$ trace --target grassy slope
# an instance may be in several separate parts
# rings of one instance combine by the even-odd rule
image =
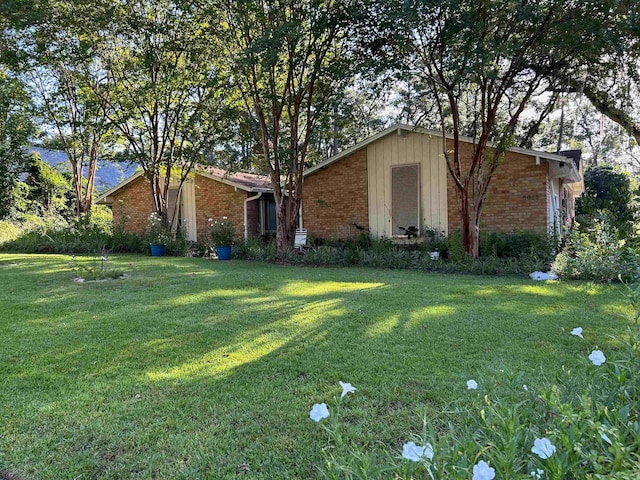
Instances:
[[[328,402],[339,393],[338,380],[352,382],[359,392],[350,397],[342,416],[364,441],[382,441],[392,449],[402,445],[410,432],[419,432],[423,409],[433,415],[450,400],[467,394],[465,380],[499,376],[501,368],[526,372],[525,383],[536,386],[544,375],[553,376],[563,365],[574,366],[596,346],[610,348],[606,335],[624,328],[619,288],[569,283],[535,284],[527,279],[432,275],[417,272],[285,267],[262,264],[169,258],[119,257],[113,261],[131,271],[130,279],[101,283],[75,284],[63,256],[0,255],[0,467],[31,478],[234,478],[238,464],[249,463],[251,478],[313,478],[326,437],[307,415],[314,402]],[[585,328],[585,341],[568,335],[568,330],[579,325]]]

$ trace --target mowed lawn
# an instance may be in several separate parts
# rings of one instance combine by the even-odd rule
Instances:
[[[341,391],[337,381],[351,382],[358,390],[347,398],[340,415],[358,441],[399,451],[411,433],[419,433],[424,411],[437,422],[438,412],[454,399],[483,394],[483,384],[507,382],[505,371],[525,373],[523,381],[534,388],[566,368],[583,368],[583,359],[596,347],[609,351],[614,347],[608,335],[627,329],[622,287],[563,282],[537,283],[525,278],[503,278],[360,269],[290,267],[256,263],[183,258],[113,257],[109,262],[130,272],[129,279],[94,283],[74,283],[66,255],[0,255],[0,470],[29,479],[234,478],[248,469],[245,479],[316,478],[327,436],[308,416],[313,403],[332,403]],[[466,391],[466,381],[473,377],[481,383],[478,392]],[[584,341],[568,333],[576,326],[584,327]]]

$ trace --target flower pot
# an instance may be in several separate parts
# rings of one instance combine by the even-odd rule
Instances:
[[[166,245],[164,244],[150,244],[151,256],[164,256],[165,254]]]
[[[215,247],[216,253],[217,256],[219,260],[229,260],[231,257],[231,246],[222,246],[218,247]]]

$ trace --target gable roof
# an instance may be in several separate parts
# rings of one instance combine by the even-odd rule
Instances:
[[[254,174],[246,172],[239,172],[231,173],[223,169],[208,166],[196,165],[192,169],[198,175],[215,180],[233,187],[250,193],[267,192],[271,192],[271,182],[268,176]],[[114,194],[134,181],[144,176],[144,171],[138,171],[133,175],[99,196],[96,200],[96,204],[110,204],[111,202],[109,198]]]
[[[359,142],[337,154],[305,170],[304,176],[310,175],[347,156],[388,135],[395,133],[400,135],[404,132],[425,134],[442,138],[442,132],[437,130],[432,130],[420,127],[403,124],[396,124]],[[513,152],[520,153],[534,157],[563,163],[573,163],[573,160],[562,155],[516,147],[507,150]],[[474,143],[474,139],[470,137],[460,136],[460,140],[467,143]],[[446,139],[452,139],[454,135],[446,134]],[[492,143],[488,143],[490,147],[495,145]]]

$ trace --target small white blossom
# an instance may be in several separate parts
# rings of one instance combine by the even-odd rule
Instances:
[[[602,351],[598,350],[594,350],[588,357],[595,366],[599,366],[605,363],[606,359]]]
[[[489,466],[486,462],[482,460],[476,464],[473,468],[473,475],[472,480],[493,480],[495,477],[495,470]]]
[[[535,439],[534,443],[534,447],[532,447],[531,451],[542,459],[546,459],[551,457],[556,451],[556,447],[552,444],[548,438],[544,437],[543,438]]]
[[[356,391],[356,388],[351,385],[351,383],[345,383],[339,380],[339,384],[342,388],[342,390],[341,399],[349,393],[352,393]]]
[[[583,330],[582,327],[576,327],[571,332],[570,331],[571,335],[577,336],[581,338],[584,338],[582,334]]]
[[[478,385],[476,381],[472,379],[469,379],[466,384],[468,390],[474,390],[478,388]]]
[[[420,462],[422,458],[426,458],[432,461],[434,454],[432,445],[428,442],[425,446],[421,446],[414,444],[416,443],[412,441],[404,444],[402,453],[402,457],[408,460],[416,462]]]
[[[544,470],[540,469],[536,469],[536,470],[531,472],[530,475],[530,476],[536,480],[540,480],[544,474]]]
[[[227,218],[228,217],[224,216],[223,215],[222,220],[227,220]]]
[[[528,391],[528,388],[526,384],[523,384],[523,389],[524,391]]]
[[[316,422],[318,422],[323,419],[329,417],[329,412],[326,403],[322,403],[320,404],[314,404],[310,413],[310,418]]]

